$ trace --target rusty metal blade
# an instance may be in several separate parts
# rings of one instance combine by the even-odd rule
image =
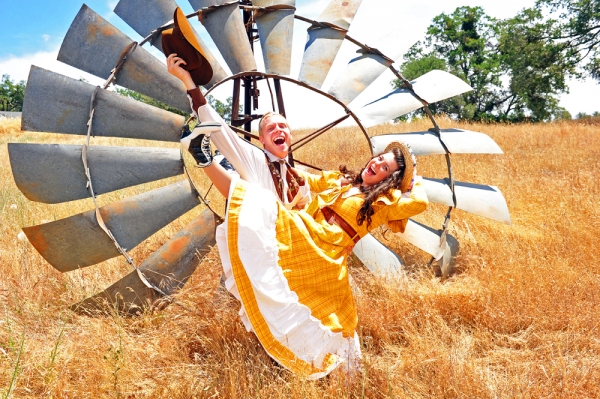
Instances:
[[[143,37],[149,36],[152,31],[165,24],[172,21],[174,12],[177,6],[176,2],[172,0],[120,0],[113,11],[139,34]],[[213,70],[213,79],[203,87],[210,89],[217,82],[227,77],[227,74],[194,29],[195,36]],[[159,32],[150,43],[162,52],[162,36]],[[185,110],[189,111],[189,107]]]
[[[267,73],[286,75],[290,75],[291,58],[294,18],[294,10],[278,10],[263,14],[256,18],[256,22],[265,64],[265,69]],[[295,6],[295,0],[253,0],[253,6],[264,7],[276,5],[282,5]]]
[[[450,153],[455,154],[503,154],[503,152],[493,139],[483,133],[476,132],[453,128],[451,129],[441,129],[440,136]],[[378,154],[384,151],[388,144],[394,141],[403,141],[410,145],[417,156],[428,155],[442,155],[446,153],[437,136],[430,131],[419,132],[388,134],[375,136],[370,139],[374,154]]]
[[[321,28],[313,29],[312,27],[308,29],[308,37],[299,74],[299,80],[317,88],[321,87],[332,65],[345,37],[346,32],[329,28]],[[316,21],[333,24],[343,29],[348,30],[353,19],[362,1],[363,0],[332,0]]]
[[[86,187],[87,182],[82,161],[82,145],[8,143],[8,149],[12,171],[17,186],[29,200],[53,204],[91,197]],[[183,173],[183,163],[179,150],[145,147],[90,146],[87,150],[87,162],[91,172],[92,184],[96,195],[102,194],[128,187],[178,175]]]
[[[392,120],[397,117],[418,109],[424,105],[407,89],[401,88],[393,91],[361,108],[355,113],[365,127],[370,127],[380,123]],[[433,70],[423,75],[411,82],[415,93],[429,104],[437,102],[472,90],[470,86],[459,78],[449,73],[438,70]]]
[[[90,101],[96,87],[32,65],[27,84],[23,107],[22,126],[23,130],[86,135],[90,110]],[[132,138],[178,142],[185,121],[184,117],[105,90],[99,90],[96,99],[96,104],[93,122],[93,134],[97,136]]]
[[[253,53],[248,38],[240,10],[237,4],[231,4],[220,8],[204,15],[204,26],[210,35],[233,74],[245,71],[252,71],[257,69]],[[220,5],[229,2],[228,0],[189,0],[189,2],[195,10],[214,5]]]
[[[187,179],[155,190],[112,203],[100,208],[100,213],[106,225],[121,246],[128,251],[163,227],[199,204],[198,199]],[[97,222],[94,209],[63,219],[40,225],[23,228],[23,231],[37,251],[54,267],[61,272],[65,272],[93,265],[119,255],[117,248]]]
[[[409,219],[404,233],[396,233],[397,236],[414,245],[418,248],[433,256],[439,263],[443,276],[446,277],[452,272],[455,258],[459,250],[459,244],[457,240],[449,234],[446,235],[446,240],[440,247],[441,230],[436,230],[430,227],[415,221]]]
[[[118,62],[120,54],[134,41],[84,4],[72,23],[64,39],[58,55],[58,60],[104,79],[108,78]],[[165,65],[143,48],[138,46],[127,58],[116,78],[116,84],[125,87],[156,99],[185,112],[190,112],[189,103],[185,95],[186,91],[185,85],[178,79],[168,73]]]
[[[398,279],[404,277],[403,263],[396,253],[392,251],[370,234],[366,234],[354,247],[353,252],[366,267],[376,276],[387,278]]]
[[[497,187],[492,186],[461,182],[455,182],[456,208],[481,216],[489,218],[510,225],[511,221],[510,216],[505,199]],[[429,201],[449,206],[454,206],[452,198],[452,192],[447,179],[431,179],[425,178],[423,181],[423,186],[427,194]]]
[[[215,243],[215,231],[216,223],[211,210],[205,210],[155,252],[138,267],[148,281],[167,295],[173,295],[182,288],[204,257]],[[133,314],[152,306],[161,296],[158,292],[147,287],[140,279],[135,269],[120,280],[103,291],[72,306],[72,310],[85,313],[106,312],[116,309],[120,312]]]

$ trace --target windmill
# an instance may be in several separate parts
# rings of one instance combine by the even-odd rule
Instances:
[[[27,85],[22,118],[23,130],[63,133],[85,136],[84,145],[40,144],[8,144],[10,162],[17,186],[30,201],[53,204],[93,197],[95,208],[54,222],[22,228],[32,244],[51,265],[62,272],[88,267],[122,255],[134,271],[103,291],[73,307],[92,308],[104,298],[126,312],[170,296],[183,286],[214,241],[214,229],[220,218],[188,178],[180,150],[160,147],[160,142],[178,142],[181,130],[186,122],[183,116],[127,98],[106,89],[112,82],[148,96],[180,110],[190,112],[184,85],[166,71],[165,64],[143,47],[147,44],[161,49],[161,31],[170,28],[176,4],[174,0],[121,0],[113,11],[145,39],[135,42],[85,5],[81,7],[63,41],[58,57],[60,61],[107,80],[101,88],[32,65]],[[211,37],[231,73],[226,72],[198,35],[215,75],[205,86],[209,93],[226,82],[233,81],[232,126],[250,140],[251,122],[261,116],[251,114],[258,97],[257,81],[272,82],[276,94],[271,93],[273,108],[285,115],[285,98],[280,82],[290,82],[309,90],[340,106],[345,115],[292,144],[292,163],[320,168],[295,156],[293,152],[311,140],[320,140],[328,130],[347,119],[354,119],[371,153],[380,153],[391,141],[402,140],[410,144],[417,156],[445,156],[448,176],[423,179],[429,200],[449,207],[440,230],[411,220],[399,237],[430,254],[439,263],[443,276],[449,275],[460,244],[448,232],[451,213],[454,208],[509,224],[510,218],[504,197],[496,187],[453,180],[450,154],[502,154],[497,144],[486,134],[458,129],[440,129],[428,105],[471,90],[466,83],[445,71],[432,71],[410,82],[393,67],[394,60],[348,35],[348,30],[362,0],[331,0],[316,21],[301,16],[293,0],[189,0],[195,12],[186,17],[198,17]],[[397,255],[369,234],[354,247],[355,254],[375,274],[395,277],[403,265]],[[138,266],[127,252],[179,217],[201,204],[208,208]],[[427,131],[369,137],[367,128],[424,107],[433,127]],[[181,181],[99,207],[95,198],[113,191],[174,176],[183,176]],[[402,83],[401,87],[358,107],[353,101],[388,68]],[[308,24],[308,37],[298,78],[290,77],[293,26],[296,21]],[[356,46],[358,52],[327,91],[320,90],[344,40]],[[91,146],[93,135],[156,141],[157,147]],[[258,71],[252,42],[260,40],[265,71]],[[237,114],[243,96],[244,114]]]

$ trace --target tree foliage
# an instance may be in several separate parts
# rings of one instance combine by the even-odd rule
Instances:
[[[546,23],[548,28],[546,33],[547,37],[560,43],[566,56],[570,58],[573,63],[580,66],[584,74],[600,81],[600,0],[537,0],[535,8],[540,14],[540,19],[544,18],[540,13],[546,10],[550,13]]]
[[[9,75],[2,75],[0,86],[0,110],[14,112],[22,112],[25,89],[26,85],[25,81],[21,81],[16,83],[11,79]]]
[[[574,72],[573,64],[559,43],[544,35],[551,24],[540,22],[540,10],[525,10],[514,18],[503,20],[497,20],[486,15],[481,7],[458,7],[452,14],[441,14],[435,17],[427,30],[425,40],[414,45],[407,54],[401,68],[402,74],[409,79],[413,79],[433,69],[443,69],[463,79],[472,87],[473,91],[430,106],[433,113],[443,112],[460,119],[495,121],[547,120],[566,116],[565,110],[558,106],[557,94],[567,91],[565,77]]]

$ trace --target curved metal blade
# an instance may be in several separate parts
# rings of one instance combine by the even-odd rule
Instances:
[[[8,143],[8,149],[11,166],[16,185],[27,198],[32,201],[54,204],[90,197],[90,193],[86,187],[87,182],[82,161],[82,145]],[[92,184],[95,194],[98,195],[124,188],[183,174],[183,163],[180,150],[145,147],[90,146],[87,150],[87,162],[91,172]]]
[[[179,182],[113,203],[100,208],[100,213],[106,225],[120,245],[128,251],[163,227],[199,204],[199,200],[187,180]],[[92,265],[119,255],[117,248],[97,222],[94,209],[67,218],[44,224],[23,228],[23,231],[37,251],[54,267],[61,272],[65,272]]]
[[[204,257],[215,243],[215,231],[216,223],[211,210],[205,210],[142,263],[138,268],[149,282],[167,295],[173,295],[182,288]],[[151,307],[162,296],[157,292],[147,287],[139,278],[138,273],[134,270],[120,280],[103,291],[71,306],[72,310],[85,313],[106,312],[116,309],[120,312],[134,314],[146,307]]]
[[[450,153],[457,154],[503,154],[503,152],[493,139],[483,133],[476,132],[459,129],[441,129],[440,136]],[[437,136],[431,131],[390,134],[375,136],[370,139],[374,154],[378,154],[384,151],[387,146],[394,141],[403,141],[410,145],[417,156],[428,155],[442,155],[446,153]]]
[[[481,185],[471,183],[455,182],[456,208],[481,216],[489,218],[510,225],[511,221],[506,202],[501,192],[495,186]],[[423,186],[427,194],[429,201],[449,206],[454,206],[452,198],[452,192],[449,184],[446,179],[435,179],[423,178]]]
[[[174,12],[177,6],[176,2],[172,0],[120,0],[113,11],[139,34],[143,37],[149,36],[152,31],[172,21]],[[195,36],[213,70],[213,79],[203,87],[210,89],[217,82],[227,77],[227,74],[194,29]],[[158,33],[150,43],[162,52],[162,34]],[[189,111],[189,107],[183,111]]]
[[[418,100],[413,95],[408,89],[400,88],[389,93],[385,96],[366,105],[360,109],[355,113],[365,127],[370,127],[383,122],[389,121],[397,117],[418,109],[422,107],[422,103]],[[472,90],[470,86],[459,78],[449,73],[438,70],[433,70],[423,75],[411,82],[415,93],[429,104],[437,102]]]
[[[257,69],[254,57],[238,4],[231,4],[220,8],[204,15],[204,25],[224,59],[233,74],[245,71],[252,71]],[[228,0],[189,0],[189,2],[195,10],[213,5],[220,5],[228,2]]]
[[[397,280],[405,276],[403,269],[403,263],[396,253],[392,251],[370,234],[366,234],[354,247],[353,252],[366,267],[376,276],[387,278],[391,278]]]
[[[317,88],[321,87],[341,46],[342,42],[346,35],[346,32],[327,28],[311,28],[308,29],[308,37],[299,74],[299,80]],[[333,24],[342,28],[348,30],[353,19],[362,1],[363,0],[332,0],[316,21]]]
[[[23,130],[86,135],[90,109],[90,101],[96,87],[32,65],[28,80],[23,104],[22,125]],[[132,138],[178,142],[181,134],[181,129],[185,122],[185,117],[137,101],[106,90],[99,90],[96,99],[96,104],[93,122],[93,134],[97,136]]]
[[[104,79],[108,78],[118,62],[120,54],[134,41],[128,37],[84,4],[72,23],[63,41],[58,56],[58,60]],[[125,87],[156,99],[185,112],[190,112],[189,103],[185,95],[186,89],[182,82],[167,72],[166,66],[140,46],[130,53],[116,77],[116,84]]]
[[[437,260],[440,265],[443,277],[447,277],[452,271],[456,256],[459,250],[459,242],[452,236],[446,233],[446,239],[440,246],[441,230],[437,230],[409,219],[404,233],[396,233],[397,236],[414,245],[418,248],[430,254]]]
[[[355,58],[350,61],[344,71],[333,84],[328,92],[346,105],[352,101],[379,77],[393,63],[376,54],[366,53],[361,49],[359,49]],[[386,37],[386,41],[393,41],[393,37]],[[399,55],[395,54],[391,59],[396,59]]]
[[[286,75],[290,74],[292,44],[294,20],[294,10],[277,10],[258,16],[256,20],[265,65],[265,69],[267,73]],[[284,5],[295,6],[295,0],[253,0],[253,6],[264,7],[276,5]]]

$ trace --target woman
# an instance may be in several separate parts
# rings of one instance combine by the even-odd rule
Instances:
[[[370,159],[358,175],[343,168],[338,171],[322,172],[318,175],[297,171],[317,195],[301,210],[288,210],[269,189],[239,179],[212,161],[209,136],[203,134],[219,128],[205,123],[190,142],[189,137],[182,137],[183,146],[189,150],[219,191],[228,199],[225,222],[217,228],[217,242],[226,279],[226,288],[242,303],[240,315],[248,331],[253,331],[269,355],[285,367],[304,377],[312,379],[323,377],[341,364],[350,372],[360,369],[360,344],[356,332],[357,312],[349,281],[347,263],[348,250],[373,228],[386,224],[394,231],[403,232],[409,217],[426,210],[427,198],[416,174],[416,162],[408,146],[399,142],[390,144],[385,152]],[[167,51],[169,72],[181,79],[190,91],[197,83],[183,67],[187,62],[173,51]],[[177,45],[182,45],[180,34],[172,38]],[[186,25],[185,17],[179,16],[179,25]],[[196,101],[191,97],[192,108],[196,109]]]
[[[403,232],[409,217],[426,210],[427,198],[418,178],[412,181],[416,165],[408,147],[402,143],[392,143],[385,152],[371,159],[358,175],[341,168],[340,172],[330,171],[315,175],[299,171],[308,183],[312,191],[318,193],[304,210],[287,210],[270,191],[236,178],[215,163],[204,169],[217,188],[228,200],[226,220],[217,230],[217,241],[226,278],[226,287],[242,304],[240,315],[248,330],[253,330],[268,353],[285,367],[307,378],[321,378],[342,363],[350,371],[360,369],[360,347],[356,333],[357,313],[349,282],[347,263],[348,249],[370,230],[386,223],[394,232]]]

